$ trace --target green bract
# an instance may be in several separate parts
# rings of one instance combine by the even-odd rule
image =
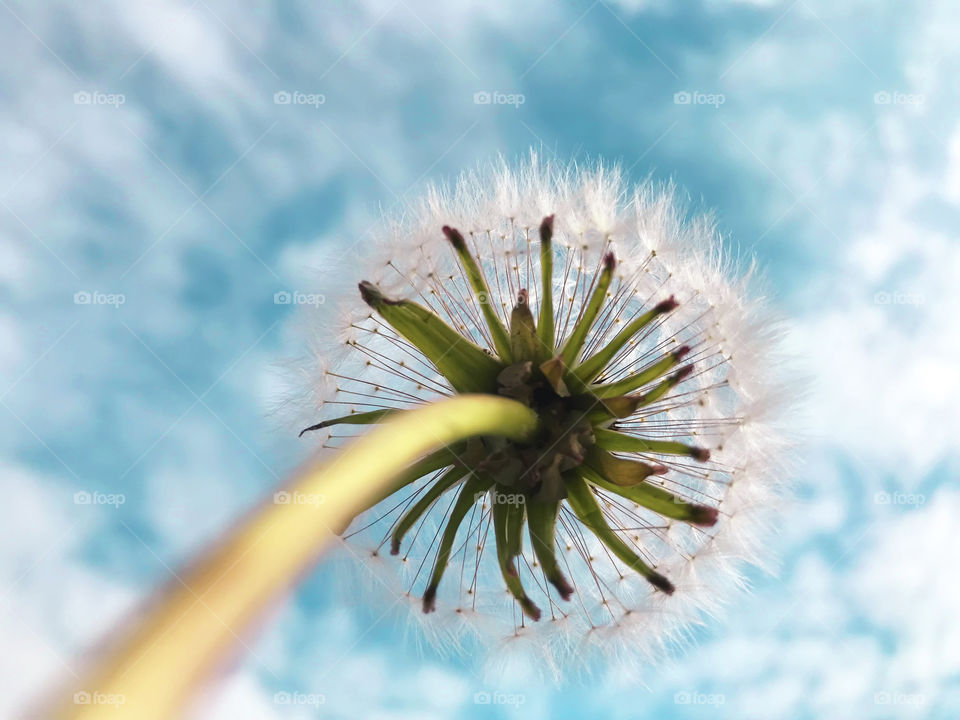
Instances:
[[[520,289],[506,326],[492,303],[481,260],[473,255],[464,236],[457,229],[442,227],[481,309],[492,352],[469,340],[428,308],[412,300],[387,297],[375,284],[360,282],[361,297],[380,318],[436,368],[455,392],[507,396],[533,409],[539,421],[536,433],[525,443],[481,436],[434,454],[409,468],[393,487],[393,493],[426,475],[433,479],[415,502],[411,500],[390,533],[392,554],[400,553],[407,533],[437,503],[449,498],[436,558],[423,598],[423,611],[431,612],[461,524],[475,504],[489,502],[498,562],[506,588],[527,617],[538,620],[542,612],[527,595],[514,562],[522,553],[524,527],[543,575],[565,601],[575,590],[557,562],[555,530],[564,503],[613,556],[667,595],[674,591],[672,583],[647,563],[609,525],[600,506],[607,497],[624,499],[669,519],[705,527],[717,522],[717,508],[693,503],[665,489],[657,479],[669,470],[655,459],[659,456],[683,457],[700,464],[709,460],[708,450],[669,439],[644,437],[618,430],[618,424],[669,395],[694,369],[681,364],[690,347],[665,348],[635,373],[613,380],[604,379],[604,371],[660,317],[670,314],[678,305],[672,295],[627,322],[613,337],[593,348],[587,341],[603,311],[613,312],[610,296],[616,265],[614,253],[605,253],[576,320],[565,330],[562,344],[557,336],[553,293],[553,215],[544,219],[539,230],[541,279],[538,317],[530,310],[527,289]],[[401,410],[381,410],[338,417],[307,428],[313,430],[340,424],[371,424]]]

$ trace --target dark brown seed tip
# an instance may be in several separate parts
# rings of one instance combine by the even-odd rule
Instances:
[[[710,450],[705,448],[693,447],[690,452],[690,456],[694,459],[700,462],[708,462],[711,456]]]
[[[684,345],[679,348],[673,351],[672,355],[675,359],[680,360],[690,352],[691,348],[688,345]]]
[[[528,597],[519,602],[524,613],[534,621],[539,621],[541,617],[541,611]]]
[[[668,299],[660,302],[654,308],[654,313],[662,314],[670,312],[680,305],[672,294]]]
[[[718,510],[712,507],[703,505],[694,505],[691,509],[691,514],[689,520],[694,525],[705,527],[711,527],[715,525],[718,519]]]
[[[562,574],[558,574],[558,576],[550,578],[550,581],[560,595],[563,600],[568,601],[573,593],[573,588]]]
[[[656,475],[663,475],[668,472],[668,468],[661,464],[653,464],[650,470],[651,474]]]
[[[466,248],[465,240],[460,231],[449,226],[443,226],[442,231],[446,237],[458,252]]]
[[[653,571],[647,578],[650,583],[657,589],[668,595],[672,595],[675,589],[672,583],[664,576]]]
[[[544,218],[540,227],[540,238],[542,243],[548,243],[552,240],[554,221],[554,215],[549,215]]]
[[[529,300],[528,293],[526,289],[521,289],[518,294],[517,303],[519,305],[527,305]]]
[[[435,610],[435,602],[437,589],[435,585],[430,585],[425,590],[423,598],[423,613],[428,614]]]
[[[361,296],[364,302],[372,308],[377,308],[383,301],[383,295],[375,285],[367,281],[361,281],[358,286]]]
[[[674,374],[673,379],[673,383],[678,383],[682,381],[690,375],[693,371],[693,365],[688,365],[681,368]]]
[[[616,265],[616,260],[615,256],[613,252],[608,252],[604,257],[603,261],[605,270],[611,272],[615,269]]]
[[[398,555],[400,550],[400,546],[401,544],[399,538],[392,538],[391,542],[391,546],[390,555]]]

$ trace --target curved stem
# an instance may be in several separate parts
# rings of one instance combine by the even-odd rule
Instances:
[[[181,706],[198,684],[229,656],[229,652],[271,602],[276,601],[317,560],[319,553],[337,538],[332,529],[341,526],[381,492],[410,464],[425,454],[475,435],[499,435],[521,441],[536,430],[536,414],[514,400],[484,395],[461,395],[402,413],[385,421],[329,459],[305,467],[286,487],[285,501],[269,498],[225,535],[211,553],[180,575],[178,579],[117,644],[112,645],[96,667],[42,717],[54,718],[160,720],[177,716]],[[121,699],[122,704],[95,703],[79,704],[74,700],[74,691]]]

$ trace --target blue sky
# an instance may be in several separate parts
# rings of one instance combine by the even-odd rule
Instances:
[[[785,318],[806,407],[794,420],[802,445],[796,497],[771,544],[781,563],[773,575],[754,574],[754,590],[648,673],[647,687],[623,685],[609,669],[563,687],[489,687],[472,664],[418,650],[401,618],[358,609],[335,560],[319,568],[257,634],[208,699],[201,716],[219,718],[396,717],[923,718],[955,718],[960,711],[960,584],[955,575],[960,374],[960,251],[959,8],[953,1],[609,0],[557,3],[350,1],[233,4],[211,0],[64,3],[2,0],[0,30],[6,57],[0,75],[0,402],[4,540],[0,549],[2,713],[7,716],[51,680],[77,671],[75,657],[283,477],[305,452],[275,413],[286,359],[302,353],[306,337],[298,308],[274,303],[277,291],[338,295],[345,281],[324,270],[367,240],[381,212],[402,209],[423,187],[497,155],[522,156],[532,146],[563,161],[598,157],[620,162],[632,179],[675,179],[699,208],[714,208],[731,250],[758,259],[770,281],[773,305]],[[276,691],[324,695],[324,706],[276,704]],[[521,693],[523,706],[475,703],[477,692]],[[476,104],[482,92],[523,96],[512,104]],[[77,504],[75,492],[125,502]]]

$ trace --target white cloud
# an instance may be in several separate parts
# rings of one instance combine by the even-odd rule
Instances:
[[[800,239],[835,264],[812,278],[792,342],[811,370],[815,444],[855,455],[852,473],[821,459],[804,468],[813,497],[787,520],[782,543],[804,554],[788,571],[785,587],[769,586],[734,615],[733,630],[692,653],[677,672],[678,687],[721,687],[738,718],[771,717],[802,705],[821,717],[884,717],[872,694],[919,686],[933,698],[959,662],[951,609],[960,598],[952,573],[957,496],[933,495],[925,506],[902,515],[872,504],[871,495],[891,483],[917,492],[931,467],[957,452],[960,252],[954,232],[932,223],[925,210],[936,200],[960,204],[960,132],[952,103],[957,7],[948,0],[916,6],[916,32],[903,31],[905,88],[929,97],[921,112],[883,112],[874,135],[852,98],[861,91],[868,107],[874,87],[852,86],[846,99],[801,121],[786,100],[807,104],[841,58],[856,65],[840,41],[800,8],[744,55],[754,38],[737,38],[722,61],[697,49],[683,56],[682,71],[709,78],[735,61],[724,118],[772,170],[819,213],[838,237],[826,233],[802,208],[784,222],[801,224]],[[0,369],[11,379],[23,372],[73,319],[62,312],[73,286],[115,277],[149,244],[160,239],[134,276],[144,309],[133,327],[177,356],[210,331],[181,296],[188,282],[183,253],[194,248],[217,249],[222,267],[237,267],[248,255],[202,206],[166,233],[194,198],[124,126],[131,128],[198,193],[206,189],[195,171],[204,148],[191,145],[177,107],[160,119],[144,94],[109,115],[70,105],[72,92],[96,83],[109,92],[129,65],[146,52],[136,71],[154,72],[194,102],[189,109],[223,132],[228,158],[209,162],[212,181],[276,119],[280,124],[224,180],[226,220],[248,243],[275,230],[269,212],[331,183],[344,191],[335,218],[314,245],[303,230],[271,262],[284,281],[314,283],[303,264],[329,271],[327,248],[371,216],[377,198],[387,203],[443,155],[431,175],[504,144],[496,121],[486,117],[465,141],[442,155],[478,117],[468,100],[450,101],[467,87],[514,82],[509,59],[489,56],[488,22],[500,38],[546,50],[576,18],[559,9],[501,3],[438,6],[425,0],[394,8],[363,37],[390,2],[352,3],[345,13],[310,13],[285,43],[259,15],[212,5],[230,30],[199,5],[114,3],[97,23],[74,10],[71,33],[79,52],[64,59],[82,70],[79,81],[18,24],[3,31],[8,53],[29,71],[8,81],[2,191],[17,183],[4,201],[82,277],[74,280],[15,217],[1,210],[0,282],[16,308],[0,317]],[[79,553],[81,540],[97,532],[95,515],[57,541],[77,517],[57,484],[29,472],[5,472],[5,538],[0,557],[5,580],[15,583],[1,605],[0,671],[14,689],[0,697],[0,715],[32,695],[138,599],[138,592],[91,566]],[[20,412],[46,435],[64,437],[117,410],[111,430],[139,454],[175,420],[184,406],[145,395],[169,378],[109,315],[84,314],[77,334],[24,381]],[[296,616],[288,639],[272,635],[256,647],[269,668],[295,668],[308,688],[315,665],[337,649],[350,655],[322,681],[332,707],[360,716],[446,717],[470,710],[470,677],[444,667],[396,658],[387,648],[348,650],[363,633],[349,612],[310,611]],[[146,459],[142,488],[152,509],[147,521],[164,553],[182,552],[220,527],[243,500],[221,503],[230,479],[263,470],[200,408],[167,438],[174,451]],[[235,672],[211,695],[205,717],[291,717],[272,703],[273,683],[258,662]],[[350,55],[322,83],[329,100],[321,117],[340,139],[305,114],[279,114],[269,99],[276,88],[304,89],[353,43]],[[427,76],[444,121],[427,133],[400,112],[422,97],[424,78],[396,60],[402,57],[456,70]],[[852,39],[836,15],[866,26],[864,6],[808,1],[845,41]],[[543,61],[541,71],[562,54],[580,61],[595,47],[585,20]],[[61,16],[36,5],[16,10],[57,51]],[[710,134],[746,172],[767,173],[725,129]],[[111,229],[82,192],[96,180],[125,225]],[[246,289],[256,282],[274,292],[279,281],[260,267],[231,278]],[[876,292],[921,293],[922,305],[876,305]],[[854,544],[841,563],[814,544],[834,540]],[[36,444],[26,432],[3,441],[10,457]],[[794,200],[786,192],[762,211],[775,220]],[[256,373],[257,357],[233,381],[233,397]],[[784,2],[757,0],[723,4],[768,7],[772,23]],[[617,10],[657,10],[663,3],[631,0]],[[318,625],[314,651],[295,641]],[[200,360],[225,368],[239,352]],[[227,313],[239,335],[250,313]],[[850,631],[849,623],[866,619],[879,630]],[[618,707],[642,707],[635,688]],[[364,696],[351,698],[345,689],[361,683]],[[278,81],[243,44],[278,71]],[[129,396],[105,409],[101,402],[118,394]],[[880,524],[858,541],[870,518]],[[681,148],[694,159],[705,147]],[[894,637],[893,654],[879,640]]]
[[[722,693],[725,698],[723,711],[741,719],[788,717],[800,709],[817,717],[887,718],[894,703],[897,717],[923,716],[934,709],[960,661],[954,620],[955,608],[960,601],[960,583],[951,571],[956,553],[955,520],[960,509],[960,493],[944,490],[916,509],[889,512],[873,507],[870,528],[844,540],[846,547],[833,562],[826,562],[813,544],[785,579],[783,591],[769,584],[745,602],[735,627],[715,640],[691,650],[667,679],[667,687],[704,693]]]
[[[301,718],[316,717],[311,706],[298,706],[278,705],[259,682],[255,674],[247,670],[238,670],[217,679],[217,684],[209,688],[195,703],[190,715],[198,720],[280,720],[297,720]]]
[[[218,94],[227,90],[246,86],[237,70],[238,61],[235,54],[243,48],[230,41],[229,35],[210,10],[202,4],[165,0],[147,4],[116,3],[119,25],[116,29],[162,63],[180,79],[206,92],[218,90]]]
[[[955,360],[960,349],[960,326],[955,321],[960,308],[960,245],[918,217],[918,208],[935,197],[940,183],[933,178],[906,182],[908,166],[901,172],[893,172],[881,192],[874,221],[864,225],[842,253],[838,269],[809,297],[815,311],[801,321],[791,347],[807,356],[813,376],[814,432],[821,440],[868,458],[872,464],[897,469],[905,484],[915,483],[944,456],[957,454],[957,446],[952,428],[960,426],[960,411],[955,400],[960,392],[960,367]]]
[[[949,143],[948,156],[949,162],[944,185],[944,193],[947,198],[955,204],[960,205],[960,128],[950,138]]]
[[[54,483],[50,479],[15,466],[7,466],[0,477],[0,495],[4,501],[4,541],[0,548],[0,567],[3,571],[0,604],[0,675],[9,679],[0,695],[0,716],[9,717],[38,702],[44,689],[69,680],[84,670],[77,660],[80,651],[91,646],[132,609],[139,598],[138,592],[104,573],[93,569],[77,556],[84,540],[98,528],[97,507],[73,505],[73,490]]]
[[[960,627],[955,621],[956,608],[960,606],[960,577],[953,569],[960,546],[956,536],[957,519],[960,515],[960,492],[944,489],[926,500],[920,508],[901,514],[878,518],[871,533],[872,545],[845,581],[856,608],[866,619],[896,639],[896,653],[887,664],[885,681],[891,684],[890,691],[911,692],[935,693],[941,683],[948,681],[960,666]]]

